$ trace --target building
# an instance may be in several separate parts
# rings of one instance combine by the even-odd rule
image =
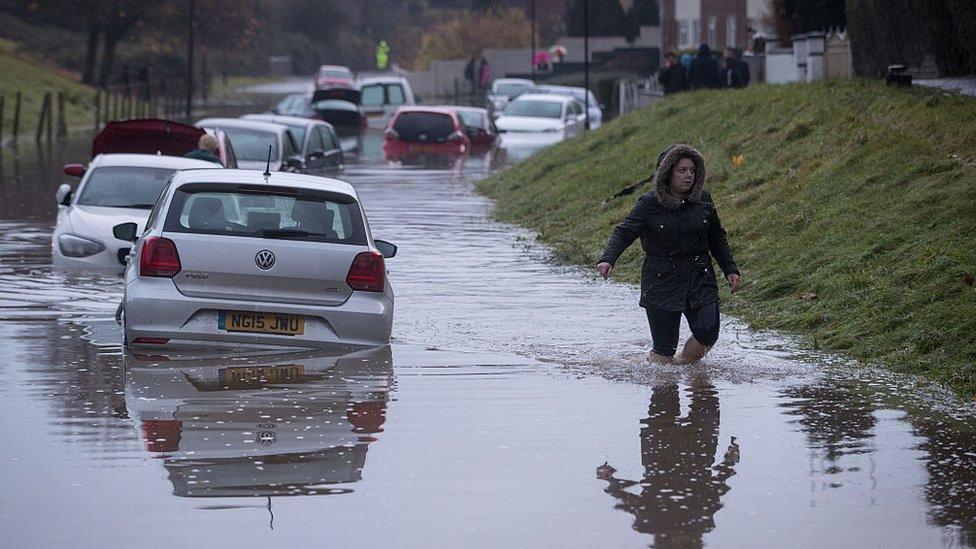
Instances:
[[[771,0],[660,0],[661,18],[661,52],[695,49],[702,44],[707,44],[714,50],[722,51],[726,46],[745,50],[750,48],[750,28],[754,33],[768,35],[770,26],[768,20]]]

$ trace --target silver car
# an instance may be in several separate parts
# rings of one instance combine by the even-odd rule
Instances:
[[[395,256],[396,246],[373,238],[355,190],[347,183],[334,179],[278,172],[266,175],[256,171],[209,169],[177,173],[162,193],[141,236],[136,242],[126,268],[122,316],[126,345],[135,348],[197,347],[204,345],[318,347],[338,345],[380,346],[389,342],[395,300],[383,259]]]

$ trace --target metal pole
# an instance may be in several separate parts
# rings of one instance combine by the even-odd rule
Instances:
[[[530,55],[532,79],[534,82],[536,78],[536,67],[534,62],[535,58],[536,47],[536,0],[531,0],[530,8],[531,10],[531,50]]]
[[[15,97],[13,131],[12,135],[13,139],[12,143],[15,148],[19,137],[19,132],[21,113],[22,93],[18,91]]]
[[[196,0],[189,0],[188,36],[187,71],[186,104],[186,119],[190,120],[192,116],[193,75],[194,59],[194,38],[195,16],[195,8]]]
[[[590,63],[589,54],[589,17],[588,0],[584,0],[583,4],[584,10],[584,97],[586,118],[585,129],[590,130],[589,98],[589,89],[590,85],[589,78],[589,67]]]

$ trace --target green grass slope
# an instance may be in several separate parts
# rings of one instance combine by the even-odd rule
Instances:
[[[57,92],[65,92],[66,121],[69,128],[92,126],[94,122],[93,105],[95,90],[72,80],[48,68],[17,56],[5,53],[11,46],[0,43],[0,95],[4,95],[3,138],[4,142],[12,137],[15,95],[18,91],[22,93],[22,107],[20,123],[20,139],[34,139],[45,92],[52,92],[56,116]],[[56,131],[57,118],[53,129]]]
[[[870,81],[839,81],[681,94],[612,122],[594,132],[546,150],[507,171],[480,183],[479,190],[496,199],[496,217],[535,229],[563,261],[592,266],[611,231],[649,184],[632,195],[602,203],[618,190],[650,174],[659,152],[671,142],[688,142],[703,151],[711,175],[708,182],[743,274],[744,289],[731,298],[724,289],[723,307],[757,327],[802,333],[809,345],[946,382],[965,395],[976,394],[976,290],[973,279],[976,266],[976,98],[941,95],[936,91],[891,89]],[[632,282],[639,279],[640,247],[636,242],[619,261],[615,277]],[[741,154],[739,166],[731,160]]]

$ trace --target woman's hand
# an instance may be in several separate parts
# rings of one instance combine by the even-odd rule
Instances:
[[[731,287],[731,292],[734,293],[738,291],[740,286],[740,274],[733,273],[726,276],[727,279]]]
[[[605,279],[606,279],[612,275],[613,265],[608,262],[602,262],[597,264],[597,269],[600,275]]]

